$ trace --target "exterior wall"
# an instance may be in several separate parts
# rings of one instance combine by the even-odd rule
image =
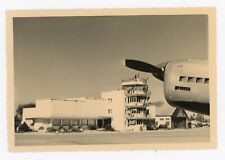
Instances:
[[[27,118],[32,118],[36,117],[40,118],[51,117],[52,109],[52,105],[51,100],[47,99],[43,100],[37,100],[36,103],[36,107],[34,108],[24,108],[23,111],[23,121],[22,119],[23,123]]]
[[[111,100],[112,114],[112,126],[115,130],[124,131],[125,129],[125,94],[123,90],[113,90],[115,91],[106,92],[102,92],[101,96],[105,99],[109,99]]]
[[[27,121],[26,120],[26,119],[35,117],[36,116],[35,111],[36,113],[37,108],[24,108],[23,111],[22,119],[22,123]]]
[[[80,126],[82,121],[86,120],[90,121],[91,124],[94,119],[96,125],[97,118],[98,119],[103,119],[110,118],[112,117],[111,106],[111,101],[107,100],[93,98],[89,99],[83,98],[77,98],[77,99],[55,100],[50,99],[48,100],[37,100],[36,103],[36,107],[34,108],[24,108],[23,111],[23,122],[25,122],[32,128],[36,130],[38,130],[42,127],[45,129],[50,126],[52,125],[52,120],[54,119],[63,120],[61,124],[59,125],[63,125],[64,120],[65,121],[78,120],[80,124],[79,123]],[[35,123],[30,123],[33,122]]]
[[[42,118],[37,118],[39,119],[35,119],[34,122],[34,128],[35,130],[39,130],[39,128],[44,127],[43,122],[44,124],[44,119]]]
[[[51,127],[51,122],[49,118],[45,119],[47,118],[32,118],[32,120],[30,119],[26,119],[25,121],[30,128],[36,130],[40,130],[42,128],[43,128],[42,130],[44,130],[48,128],[50,125]]]
[[[53,117],[51,118],[58,117],[63,117],[67,118],[78,117],[82,118],[83,117],[110,117],[111,115],[112,114],[108,112],[108,109],[111,109],[111,103],[107,100],[102,100],[90,99],[92,100],[81,101],[83,100],[77,101],[79,100],[37,100],[36,103],[36,107],[34,108],[24,108],[23,111],[23,120],[27,119],[28,118],[42,118]]]
[[[156,107],[157,106],[153,105],[150,104],[147,108],[149,111],[149,116],[153,119],[157,118],[156,117]]]
[[[67,101],[61,100],[56,100],[52,101],[52,117],[73,118],[73,117],[80,118],[88,118],[105,117],[109,117],[113,116],[108,111],[108,109],[111,109],[111,103],[107,100],[99,99],[95,99],[79,100],[73,99],[75,100],[65,100]]]
[[[157,116],[155,119],[156,126],[159,127],[161,125],[166,125],[167,123],[168,128],[172,128],[172,125],[171,116]]]
[[[25,122],[26,122],[28,126],[31,126],[29,127],[35,130],[39,130],[42,126],[45,130],[50,124],[44,124],[44,119],[47,117],[51,117],[52,111],[52,105],[50,100],[46,99],[47,100],[37,100],[36,103],[36,107],[34,108],[24,108],[23,110],[22,123]]]

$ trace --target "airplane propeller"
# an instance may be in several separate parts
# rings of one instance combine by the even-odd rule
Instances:
[[[155,66],[151,64],[141,61],[129,59],[125,59],[124,65],[129,68],[140,71],[150,73],[155,77],[160,80],[163,81],[164,79],[164,73],[165,67],[167,63],[163,63],[163,65]]]

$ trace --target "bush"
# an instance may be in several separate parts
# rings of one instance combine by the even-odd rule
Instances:
[[[81,126],[72,126],[71,128],[72,132],[83,132],[83,130]]]
[[[97,128],[97,126],[95,125],[88,125],[88,129],[91,130],[96,130]]]
[[[56,132],[57,130],[55,127],[51,126],[46,129],[48,132]]]
[[[159,126],[159,129],[168,129],[168,125],[166,124],[162,125],[161,123]]]
[[[70,127],[68,126],[64,126],[61,128],[65,131],[63,132],[70,132]]]
[[[156,125],[152,124],[153,125],[147,125],[147,130],[158,130],[158,127]]]
[[[38,130],[44,130],[44,127],[41,126],[41,128],[40,126]]]
[[[196,127],[203,127],[202,123],[198,123],[197,122]]]
[[[18,131],[17,128],[18,130],[21,124],[21,116],[20,118],[17,114],[15,117],[14,115],[14,123],[15,121],[14,125],[15,124],[14,128],[16,132]]]
[[[24,122],[21,126],[20,124],[19,131],[22,132],[27,132],[31,131],[30,127],[25,123],[27,122]]]
[[[73,131],[72,126],[69,126],[68,130],[66,131],[69,133],[71,133]]]

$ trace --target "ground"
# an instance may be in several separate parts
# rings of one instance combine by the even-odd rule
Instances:
[[[114,132],[92,131],[88,131],[80,133],[58,133],[60,134],[52,133],[17,133],[15,136],[15,145],[18,146],[42,145],[81,145],[104,144],[130,144],[145,143],[145,144],[158,143],[201,143],[210,141],[210,128],[196,128],[194,129],[185,129],[163,130],[152,131],[134,132]]]

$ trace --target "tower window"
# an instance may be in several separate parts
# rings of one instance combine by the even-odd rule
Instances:
[[[204,82],[204,78],[198,78],[200,77],[196,78],[196,83],[203,83]]]
[[[207,84],[209,83],[209,78],[205,78],[205,79],[204,83]]]
[[[183,82],[187,82],[187,77],[185,76],[180,76],[179,81]]]
[[[112,109],[108,109],[108,113],[112,113]]]
[[[88,125],[88,120],[86,119],[82,119],[81,121],[81,125]]]
[[[196,78],[194,77],[188,77],[188,82],[192,82],[195,83],[196,82]]]

